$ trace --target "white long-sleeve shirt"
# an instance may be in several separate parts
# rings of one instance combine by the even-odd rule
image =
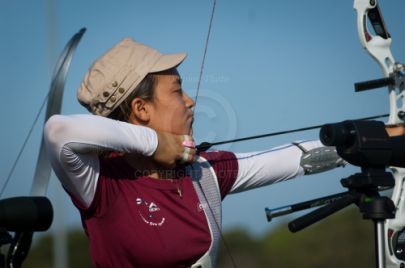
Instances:
[[[84,204],[90,205],[96,191],[98,178],[100,173],[100,166],[98,154],[107,150],[128,153],[138,153],[150,157],[156,150],[158,143],[157,134],[153,129],[92,115],[73,115],[69,116],[55,115],[48,120],[45,127],[45,139],[53,169],[64,187],[79,200]],[[300,164],[303,151],[295,145],[289,144],[261,152],[241,153],[235,153],[238,163],[238,171],[236,180],[231,190],[232,193],[246,190],[286,180],[305,173]],[[322,146],[319,141],[309,141],[302,144],[307,150]]]

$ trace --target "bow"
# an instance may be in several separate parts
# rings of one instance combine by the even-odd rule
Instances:
[[[66,45],[57,63],[53,77],[52,77],[50,89],[48,95],[47,108],[45,118],[45,123],[52,115],[60,113],[65,83],[68,71],[72,60],[73,54],[78,44],[86,29],[82,28],[79,32],[74,35]],[[36,196],[41,196],[46,194],[47,189],[51,172],[51,166],[46,153],[44,141],[42,137],[39,156],[38,158],[31,190],[31,195]]]
[[[389,117],[387,125],[395,125],[404,123],[405,115],[405,104],[403,100],[405,85],[404,86],[405,77],[403,73],[404,67],[402,64],[396,63],[392,55],[390,47],[392,41],[391,37],[386,28],[377,0],[354,0],[354,7],[357,13],[357,23],[358,35],[362,46],[374,59],[382,69],[384,78],[355,84],[356,91],[360,91],[384,86],[388,86],[390,110]],[[391,199],[394,203],[396,208],[396,213],[395,218],[386,220],[383,237],[387,238],[383,241],[384,252],[380,252],[383,257],[380,261],[379,267],[401,267],[404,265],[405,257],[403,250],[399,244],[400,236],[405,225],[405,205],[403,197],[404,189],[405,168],[391,168],[395,181],[395,185]],[[372,35],[367,28],[367,18],[376,33]]]
[[[74,52],[86,29],[83,28],[73,36],[66,45],[62,53],[59,58],[52,77],[49,91],[45,100],[47,99],[47,106],[45,118],[45,123],[52,115],[60,113],[66,78],[72,59]],[[31,189],[31,196],[45,196],[47,191],[51,170],[51,166],[47,156],[43,137],[41,141],[40,149]],[[17,232],[15,235],[10,248],[7,259],[7,267],[20,267],[28,253],[31,243],[33,232]],[[20,152],[25,148],[23,146]],[[5,184],[7,184],[8,179]],[[4,191],[5,186],[3,186]],[[35,125],[36,120],[34,122]]]

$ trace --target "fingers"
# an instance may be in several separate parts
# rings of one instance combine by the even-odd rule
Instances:
[[[188,148],[190,147],[185,147],[183,154],[183,156],[181,162],[184,163],[191,163],[195,161],[196,149]]]
[[[158,147],[153,155],[153,159],[157,162],[166,167],[172,168],[179,164],[189,164],[195,162],[197,152],[195,143],[191,135],[178,135],[172,134],[165,132],[157,132],[158,136]]]
[[[184,140],[182,144],[186,147],[191,148],[195,148],[196,145],[194,141],[188,140]]]
[[[182,144],[184,147],[183,155],[181,161],[183,163],[190,163],[195,162],[196,154],[196,145],[192,137],[188,135],[183,135],[184,140],[183,140]]]

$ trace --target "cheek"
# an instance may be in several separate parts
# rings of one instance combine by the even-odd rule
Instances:
[[[184,112],[182,110],[175,106],[165,106],[158,110],[156,115],[157,115],[159,121],[163,124],[167,126],[168,125],[179,125],[182,120],[184,116]]]
[[[183,133],[185,124],[185,121],[187,118],[185,109],[180,108],[177,106],[177,107],[172,109],[165,114],[164,116],[165,120],[164,124],[168,126],[175,132],[179,132]]]
[[[184,119],[186,118],[186,114],[185,110],[177,107],[178,108],[171,109],[170,112],[168,112],[166,116],[168,117],[170,116],[169,120],[171,120],[172,125],[177,125],[175,126],[183,125],[184,123]]]
[[[174,133],[178,133],[182,134],[185,130],[184,129],[187,118],[188,118],[187,113],[187,109],[184,102],[179,98],[173,98],[160,102],[158,106],[156,106],[154,114],[154,121],[153,125],[162,130],[167,131]]]
[[[163,112],[167,115],[173,116],[175,120],[178,120],[183,118],[186,114],[186,108],[184,104],[185,103],[178,99],[175,99],[171,101],[170,104],[165,107],[165,111]]]

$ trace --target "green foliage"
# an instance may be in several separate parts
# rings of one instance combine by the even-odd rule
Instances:
[[[22,267],[38,267],[49,268],[53,267],[53,255],[52,244],[53,238],[49,235],[45,235],[40,238],[31,245],[31,248],[28,255],[26,260],[23,263]]]
[[[87,238],[84,233],[80,228],[75,230],[70,230],[67,235],[68,245],[68,259],[69,267],[79,267],[81,268],[92,267],[90,258],[89,253],[89,243]],[[54,257],[53,250],[53,241],[54,237],[49,234],[47,234],[37,239],[31,248],[29,254],[23,264],[23,268],[50,268],[54,267],[53,258]]]
[[[374,267],[374,248],[373,225],[371,221],[362,219],[360,212],[356,209],[347,209],[342,212],[333,215],[324,220],[297,233],[290,233],[286,223],[274,230],[270,231],[258,239],[242,229],[234,229],[224,233],[226,242],[237,267],[259,268],[263,267],[288,268],[334,268],[349,267],[364,268]],[[69,267],[92,267],[89,255],[89,243],[82,230],[71,230],[68,234],[68,255]],[[33,268],[53,268],[52,236],[44,235],[35,241],[23,266]],[[218,264],[218,268],[234,267],[231,258],[222,243],[220,250]]]
[[[362,219],[360,214],[357,209],[349,209],[331,216],[324,220],[297,233],[292,233],[287,229],[287,223],[273,231],[269,232],[262,237],[255,239],[245,231],[240,229],[233,230],[225,234],[225,238],[237,267],[260,268],[258,267],[294,268],[298,267],[303,268],[334,268],[349,267],[364,268],[374,267],[374,240],[373,225],[371,221],[367,221]],[[220,253],[218,267],[221,268],[232,267],[231,259],[222,246]]]
[[[71,231],[68,237],[68,241],[69,263],[69,267],[92,267],[89,252],[89,242],[87,237],[84,233],[80,228],[79,230],[75,230]]]

